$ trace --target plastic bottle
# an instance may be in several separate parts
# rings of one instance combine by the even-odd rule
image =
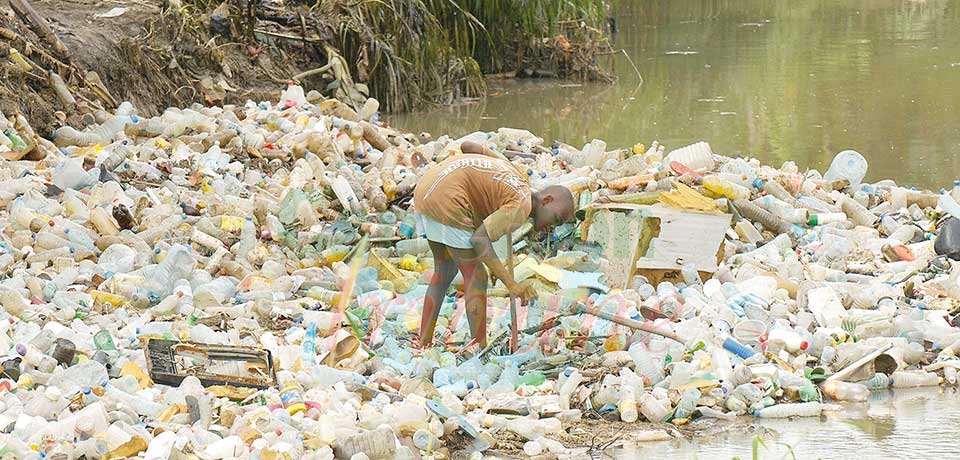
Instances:
[[[523,438],[529,440],[537,440],[547,434],[556,433],[562,431],[562,424],[559,419],[550,417],[537,420],[525,419],[516,419],[508,420],[504,423],[505,428],[513,432]]]
[[[701,141],[669,152],[663,160],[665,165],[673,161],[678,162],[696,171],[701,170],[712,170],[714,165],[713,153],[708,143]]]
[[[801,417],[812,417],[820,415],[823,407],[821,403],[817,402],[800,403],[778,404],[761,409],[755,412],[756,416],[762,418],[778,418]]]
[[[285,383],[284,387],[280,392],[280,399],[285,410],[292,416],[299,412],[305,412],[306,408],[303,395],[303,391],[299,384],[292,380],[290,380]]]
[[[566,410],[570,409],[570,399],[584,379],[582,375],[578,370],[574,370],[558,388],[560,400],[559,402],[561,410]]]
[[[879,390],[889,388],[891,384],[890,376],[882,373],[875,373],[874,376],[869,379],[859,382],[860,384],[865,386],[870,390]]]
[[[793,228],[791,224],[785,220],[765,210],[745,199],[737,199],[732,202],[742,216],[754,222],[759,222],[765,229],[781,234],[785,234],[789,235],[793,232]]]
[[[789,192],[777,181],[770,179],[762,182],[761,190],[788,204],[793,205],[797,199]]]
[[[937,207],[946,213],[954,217],[960,218],[960,204],[958,204],[957,198],[954,197],[952,193],[941,195],[937,203]]]
[[[936,373],[930,372],[897,371],[891,375],[892,387],[897,388],[910,388],[928,386],[935,386],[940,384],[941,379]]]
[[[753,203],[773,214],[790,223],[797,224],[809,223],[810,218],[808,210],[801,208],[797,209],[786,202],[782,201],[771,195],[767,195],[755,199]]]
[[[428,430],[420,428],[413,434],[413,444],[419,449],[428,453],[428,454],[438,449],[440,445],[439,440],[433,433]]]
[[[847,195],[843,195],[838,202],[842,210],[849,218],[853,220],[855,224],[869,227],[873,227],[879,219],[877,216]]]
[[[688,286],[702,286],[703,284],[697,269],[693,263],[686,263],[681,268],[681,272],[684,282]]]
[[[868,166],[866,159],[860,154],[853,150],[844,150],[835,155],[828,169],[823,176],[824,180],[829,180],[846,179],[852,187],[860,184],[866,173]]]
[[[642,343],[636,343],[630,346],[628,351],[636,366],[635,370],[640,376],[644,378],[646,384],[652,386],[663,380],[664,375],[662,366],[656,362],[652,354],[645,347]]]
[[[824,393],[834,399],[839,401],[860,402],[867,401],[870,393],[868,388],[864,385],[836,380],[828,380],[823,383],[821,387]]]
[[[799,351],[808,349],[808,343],[803,339],[801,335],[791,330],[780,328],[776,328],[768,332],[767,342],[778,341],[783,343],[786,350],[792,353],[796,353]]]
[[[632,423],[637,421],[639,416],[639,408],[636,400],[635,389],[632,385],[625,385],[621,387],[619,401],[617,406],[622,422]]]
[[[640,406],[639,410],[647,420],[653,423],[660,423],[665,421],[670,415],[671,410],[669,404],[653,396],[649,393],[645,393],[640,398],[639,404]]]
[[[712,193],[716,196],[724,197],[733,200],[744,200],[749,199],[751,194],[750,190],[740,185],[714,175],[704,177],[702,185],[708,191]]]
[[[825,225],[835,223],[845,222],[847,219],[847,215],[843,213],[819,213],[808,214],[809,216],[805,223],[806,225],[811,226]]]
[[[407,255],[420,256],[428,253],[430,249],[428,240],[425,238],[416,238],[412,239],[408,239],[399,241],[395,245],[398,256],[402,257]]]
[[[674,417],[680,419],[689,418],[696,409],[696,406],[701,396],[700,390],[696,388],[690,388],[683,391],[681,398],[675,410]]]

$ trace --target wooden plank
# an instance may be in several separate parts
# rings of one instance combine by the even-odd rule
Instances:
[[[731,218],[728,214],[706,213],[674,208],[662,204],[646,205],[618,203],[593,206],[589,213],[586,240],[601,245],[601,254],[609,263],[606,273],[608,285],[614,288],[625,288],[636,273],[644,274],[651,282],[667,279],[675,279],[681,266],[692,262],[700,273],[713,273],[718,267],[717,257]]]
[[[636,266],[639,270],[654,269],[679,270],[681,266],[687,263],[693,263],[699,271],[713,273],[717,268],[716,255],[720,249],[726,231],[730,225],[731,215],[697,212],[679,209],[657,204],[643,209],[651,217],[660,219],[659,234],[651,238],[649,249],[637,259]]]

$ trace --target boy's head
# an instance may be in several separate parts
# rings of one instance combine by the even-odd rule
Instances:
[[[534,194],[533,198],[535,202],[532,212],[535,228],[539,231],[543,231],[554,226],[567,222],[573,218],[575,209],[572,193],[565,187],[557,185],[552,185]]]

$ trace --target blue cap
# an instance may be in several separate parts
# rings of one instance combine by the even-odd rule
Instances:
[[[753,186],[756,188],[761,188],[763,183],[759,178],[758,178],[753,181]]]

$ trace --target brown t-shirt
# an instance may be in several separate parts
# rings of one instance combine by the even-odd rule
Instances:
[[[432,167],[420,178],[414,193],[414,206],[417,211],[440,223],[461,229],[474,230],[484,225],[490,239],[496,241],[508,232],[518,228],[525,220],[531,211],[531,193],[526,176],[506,160],[478,154],[464,154],[451,157]]]

